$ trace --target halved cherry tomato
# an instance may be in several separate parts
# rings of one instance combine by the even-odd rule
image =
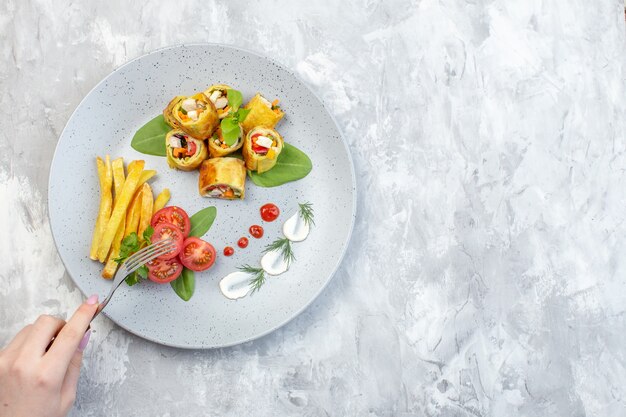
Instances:
[[[156,212],[152,218],[151,223],[152,227],[154,228],[161,223],[166,222],[174,225],[178,227],[183,233],[183,238],[186,238],[188,235],[191,227],[189,217],[185,211],[181,208],[176,206],[170,206],[162,209]]]
[[[214,264],[216,257],[216,253],[215,249],[211,244],[196,237],[188,237],[183,243],[183,248],[179,255],[180,260],[184,266],[194,271],[203,271],[209,268]]]
[[[147,263],[148,271],[148,279],[159,284],[171,282],[177,278],[181,273],[183,269],[183,265],[177,257],[169,260],[165,260],[157,258]]]
[[[163,222],[154,227],[154,232],[151,239],[152,243],[169,238],[173,240],[175,245],[174,249],[160,256],[159,255],[159,259],[169,260],[177,256],[181,251],[183,247],[183,243],[184,239],[182,233],[178,227],[170,223]]]

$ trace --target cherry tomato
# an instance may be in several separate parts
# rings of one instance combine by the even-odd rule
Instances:
[[[249,229],[250,235],[258,239],[262,237],[264,233],[264,228],[258,225],[251,225]]]
[[[153,216],[151,222],[152,227],[155,228],[159,224],[165,222],[170,223],[174,225],[180,229],[183,233],[183,238],[187,237],[191,228],[190,223],[189,217],[185,211],[181,208],[176,206],[170,206],[162,209],[156,212]]]
[[[148,271],[148,278],[152,281],[161,284],[170,282],[176,279],[181,273],[184,267],[177,257],[169,260],[165,260],[157,258],[147,263]]]
[[[215,249],[211,244],[196,237],[190,237],[184,240],[182,252],[181,250],[179,257],[183,265],[188,268],[195,271],[203,271],[209,268],[214,264],[216,257],[216,253]]]
[[[238,240],[237,245],[241,248],[246,248],[248,245],[249,241],[246,237],[242,237]]]
[[[234,248],[228,246],[224,248],[223,252],[225,256],[232,256],[234,253]]]
[[[261,216],[262,219],[268,222],[271,222],[275,220],[279,216],[280,212],[279,208],[275,205],[271,203],[270,203],[263,205],[260,210]]]
[[[174,241],[175,247],[170,251],[158,257],[161,259],[168,260],[173,258],[177,256],[181,251],[183,247],[183,235],[177,226],[166,222],[162,222],[154,228],[154,232],[151,239],[152,243],[156,243],[156,242],[170,238]]]

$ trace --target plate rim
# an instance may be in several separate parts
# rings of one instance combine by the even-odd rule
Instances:
[[[350,224],[348,233],[343,243],[340,255],[335,264],[328,278],[324,283],[294,314],[277,324],[252,336],[237,341],[210,346],[196,345],[184,345],[168,342],[137,333],[123,324],[109,317],[104,309],[102,313],[117,326],[140,338],[159,345],[189,350],[208,350],[232,347],[257,340],[283,327],[300,315],[313,304],[334,278],[344,259],[351,242],[356,218],[358,193],[355,168],[351,152],[344,134],[333,113],[329,111],[328,107],[315,91],[295,72],[276,60],[260,52],[229,44],[212,42],[192,42],[170,45],[155,49],[132,59],[117,67],[107,74],[86,93],[68,118],[63,129],[59,135],[51,161],[48,176],[47,199],[47,216],[55,248],[67,274],[75,286],[83,295],[87,296],[78,284],[70,272],[59,250],[58,239],[54,231],[50,207],[50,198],[51,180],[59,147],[59,143],[74,116],[85,100],[107,80],[112,74],[129,65],[148,56],[172,49],[199,46],[215,47],[238,50],[264,59],[285,71],[293,77],[309,91],[319,102],[324,110],[330,117],[339,134],[348,158],[351,177],[352,199],[352,208]]]

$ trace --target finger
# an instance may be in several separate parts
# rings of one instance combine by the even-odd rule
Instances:
[[[78,348],[98,307],[97,296],[91,296],[87,301],[80,306],[71,318],[58,334],[54,342],[47,353],[44,358],[49,364],[52,370],[63,376],[65,375],[71,360],[74,354]]]
[[[83,351],[79,348],[75,352],[70,361],[61,389],[61,401],[64,409],[69,410],[75,401],[78,383],[83,355]],[[85,336],[88,341],[89,330]],[[86,342],[84,342],[85,346]]]
[[[33,357],[33,356],[42,357],[53,338],[58,334],[62,327],[66,324],[65,321],[55,317],[47,315],[42,315],[35,321],[29,334],[23,345],[22,351],[28,356]]]
[[[19,350],[22,346],[32,328],[32,324],[29,324],[22,329],[18,333],[7,345],[4,349],[0,351],[4,355],[11,355]]]

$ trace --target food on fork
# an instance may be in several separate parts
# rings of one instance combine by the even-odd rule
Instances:
[[[217,111],[219,118],[222,119],[229,115],[232,110],[228,103],[227,91],[233,88],[229,86],[224,84],[214,84],[207,89],[204,93],[214,105]]]
[[[249,131],[244,141],[243,151],[243,155],[245,162],[247,168],[253,171],[257,171],[259,174],[268,171],[274,167],[281,152],[284,146],[284,141],[280,134],[274,129],[263,127],[256,127]]]
[[[237,158],[227,157],[221,158],[212,158],[204,161],[201,165],[199,179],[199,192],[201,196],[225,199],[243,199],[245,195],[245,191],[246,171],[244,161]]]
[[[258,92],[244,107],[244,109],[249,109],[250,112],[242,123],[244,132],[247,132],[258,126],[262,126],[272,128],[283,118],[284,114],[279,105],[279,100],[277,99],[271,102],[265,98]]]
[[[194,138],[203,139],[211,135],[219,123],[219,117],[214,104],[201,92],[189,97],[185,96],[177,96],[171,101],[164,110],[163,114],[166,121],[171,127],[180,129]]]
[[[191,171],[197,169],[200,165],[208,156],[207,148],[203,140],[196,139],[190,136],[181,129],[174,129],[166,135],[166,152],[168,165],[172,168],[184,171]]]

